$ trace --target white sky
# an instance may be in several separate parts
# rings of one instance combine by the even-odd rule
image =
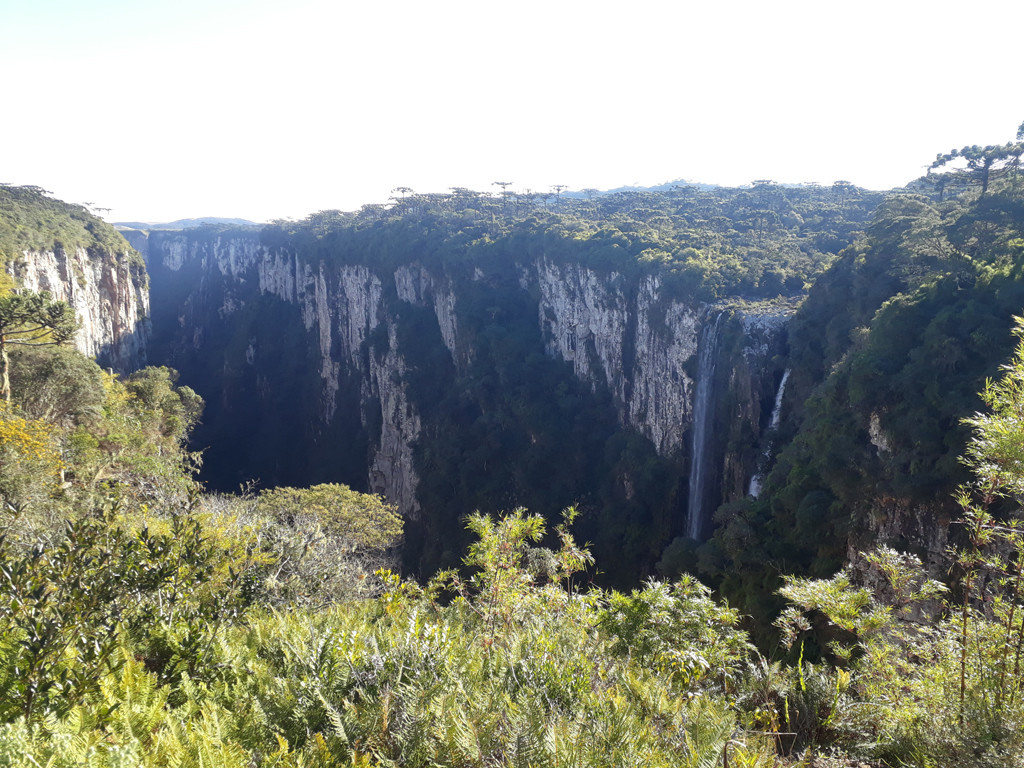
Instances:
[[[1019,38],[1024,12],[1021,0],[721,0],[714,2],[627,0],[247,0],[0,0],[0,69],[5,107],[0,124],[0,182],[41,185],[63,199],[112,208],[107,219],[163,221],[192,216],[235,216],[262,220],[385,201],[398,185],[429,193],[457,186],[493,191],[492,181],[513,181],[515,190],[650,185],[677,179],[736,185],[763,178],[789,182],[848,180],[877,190],[903,184],[920,175],[937,153],[968,144],[1011,141],[1024,116]]]

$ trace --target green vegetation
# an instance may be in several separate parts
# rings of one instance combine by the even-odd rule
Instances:
[[[340,484],[321,484],[307,489],[283,487],[266,490],[253,497],[248,509],[248,524],[267,537],[275,554],[273,576],[265,583],[266,597],[276,604],[322,606],[376,594],[377,581],[367,576],[394,564],[394,554],[401,541],[403,522],[396,509],[377,495],[360,493]],[[237,499],[221,496],[227,511],[238,507]]]
[[[945,154],[939,154],[929,170],[929,177],[931,171],[964,161],[965,168],[941,174],[933,181],[940,191],[940,197],[945,189],[951,186],[976,184],[980,189],[980,194],[984,195],[988,190],[990,183],[996,179],[1009,174],[1014,174],[1019,170],[1021,156],[1024,152],[1023,136],[1018,132],[1017,141],[1001,145],[992,145],[984,147],[976,145],[955,149]]]
[[[864,557],[859,569],[847,568],[833,578],[816,580],[788,577],[781,594],[793,604],[778,620],[789,645],[811,627],[807,616],[823,616],[843,634],[828,646],[836,664],[836,698],[831,711],[837,724],[845,720],[852,733],[875,742],[890,764],[1019,765],[1024,758],[1024,686],[1020,672],[1024,651],[1024,533],[1019,508],[1024,496],[1024,434],[1020,427],[1024,408],[1024,345],[1020,345],[1000,381],[986,383],[984,398],[990,412],[965,420],[973,432],[964,459],[972,474],[955,495],[961,511],[959,543],[949,551],[955,579],[953,590],[929,578],[919,559],[884,547]],[[999,514],[1005,501],[1012,501],[1012,515]],[[875,702],[893,702],[889,707],[872,707]],[[1018,318],[1017,335],[1024,333]]]
[[[880,548],[834,577],[787,577],[781,594],[792,606],[778,619],[785,641],[802,652],[789,666],[760,657],[740,625],[741,616],[690,576],[618,592],[587,586],[593,559],[572,533],[579,514],[570,508],[550,534],[542,517],[520,509],[497,519],[478,513],[465,520],[472,538],[460,569],[440,572],[425,585],[399,579],[384,566],[402,525],[383,500],[336,485],[276,489],[230,497],[200,494],[190,477],[195,463],[183,446],[202,405],[167,369],[147,369],[122,382],[60,347],[25,350],[12,357],[15,399],[0,414],[0,450],[28,461],[17,466],[33,493],[5,489],[4,531],[0,545],[0,761],[11,766],[468,766],[619,766],[808,765],[820,753],[887,766],[1015,766],[1024,758],[1024,699],[1019,666],[1024,655],[1023,530],[1002,502],[1024,498],[1024,342],[1005,374],[983,390],[988,410],[972,417],[965,461],[972,473],[958,492],[964,523],[950,587],[932,581],[915,556]],[[830,641],[814,664],[802,650],[822,639]],[[5,458],[0,482],[13,474]]]
[[[357,213],[322,211],[301,222],[278,222],[264,229],[261,236],[267,246],[285,247],[310,259],[364,264],[390,270],[414,258],[428,266],[512,263],[541,255],[556,261],[570,261],[627,275],[657,272],[678,295],[708,300],[730,296],[769,298],[801,294],[863,227],[883,196],[839,181],[831,187],[787,187],[760,180],[749,189],[676,187],[664,192],[623,192],[584,199],[509,193],[498,198],[461,189],[448,194],[407,195],[388,206],[366,206]]]
[[[74,312],[66,303],[51,300],[48,294],[10,293],[0,296],[0,396],[9,404],[11,399],[9,371],[9,348],[20,346],[42,346],[65,343],[73,337],[78,327]]]
[[[194,485],[185,471],[199,460],[183,448],[188,428],[201,409],[201,402],[188,387],[172,388],[173,374],[166,369],[143,369],[123,381],[70,350],[31,351],[12,354],[12,380],[30,385],[20,393],[15,386],[13,403],[0,410],[9,458],[0,467],[0,503],[15,516],[6,522],[8,528],[30,536],[36,525],[45,526],[53,514],[92,509],[109,492],[126,493],[151,503],[165,503],[185,497]]]
[[[16,262],[24,251],[45,252],[55,250],[73,251],[79,248],[90,250],[97,249],[108,254],[124,255],[139,272],[144,274],[144,266],[140,255],[132,249],[115,229],[81,205],[70,204],[50,197],[50,193],[38,187],[0,185],[0,260],[5,266]]]
[[[727,505],[718,511],[716,539],[699,553],[701,572],[764,628],[781,603],[773,594],[785,572],[821,577],[843,567],[850,549],[872,549],[880,536],[896,548],[909,549],[933,568],[943,561],[946,539],[959,537],[954,491],[968,476],[959,457],[969,434],[962,422],[982,405],[977,394],[1012,349],[1012,320],[1024,304],[1024,181],[1013,167],[990,179],[986,190],[966,182],[959,196],[900,195],[881,204],[865,234],[817,281],[790,326],[789,342],[792,370],[776,462],[760,498]],[[771,637],[764,633],[758,641],[769,645]]]
[[[283,523],[294,524],[301,516],[314,516],[329,535],[344,537],[349,546],[374,549],[386,546],[401,533],[402,525],[401,520],[392,507],[388,506],[380,496],[358,493],[343,485],[324,484],[305,489],[279,487],[259,494],[258,505],[260,511]]]

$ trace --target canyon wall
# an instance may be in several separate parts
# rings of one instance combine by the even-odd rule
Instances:
[[[46,252],[26,251],[9,263],[7,269],[22,287],[35,292],[48,291],[55,299],[67,302],[74,310],[81,324],[74,343],[80,351],[119,373],[127,373],[144,366],[147,360],[147,342],[150,334],[148,281],[143,264],[128,252],[116,253],[97,247],[68,251],[59,248]]]
[[[314,260],[262,243],[258,232],[153,232],[147,245],[148,268],[153,282],[154,358],[181,370],[183,382],[196,388],[209,404],[200,441],[208,441],[213,472],[226,487],[245,481],[246,443],[273,441],[286,454],[247,470],[263,484],[341,481],[382,493],[413,521],[439,512],[421,508],[416,450],[431,439],[431,427],[409,386],[414,377],[455,377],[475,364],[476,341],[463,306],[472,291],[478,305],[513,291],[533,310],[539,352],[561,362],[597,396],[609,395],[621,428],[642,435],[675,470],[681,495],[670,535],[686,532],[686,490],[692,466],[694,397],[702,375],[714,394],[709,424],[714,435],[702,443],[703,516],[707,517],[720,501],[743,497],[762,452],[761,435],[771,416],[785,345],[787,309],[713,305],[669,297],[656,274],[638,278],[536,255],[511,264],[483,262],[448,268],[410,260],[387,269],[345,262],[343,253]],[[703,330],[711,322],[722,328],[709,355],[697,355]],[[434,368],[423,370],[424,344],[435,357]],[[213,447],[226,442],[236,446],[229,456]],[[706,521],[694,529],[702,539],[711,531]],[[701,370],[704,358],[716,360],[714,371]]]

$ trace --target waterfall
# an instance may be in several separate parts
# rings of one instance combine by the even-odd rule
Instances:
[[[780,421],[782,403],[785,389],[791,370],[787,368],[784,372],[775,398],[774,405],[768,429],[769,433],[773,432],[778,428]],[[748,495],[757,498],[761,492],[762,477],[760,472],[755,472],[750,481]],[[772,450],[772,445],[770,439],[763,452],[763,456],[766,461],[770,458]]]
[[[712,447],[711,439],[714,411],[714,380],[718,355],[719,331],[724,312],[720,312],[713,323],[706,324],[701,335],[693,413],[693,432],[691,466],[689,480],[688,521],[688,538],[704,541],[704,519],[707,514],[706,505],[709,485],[708,474],[714,469],[708,466]]]

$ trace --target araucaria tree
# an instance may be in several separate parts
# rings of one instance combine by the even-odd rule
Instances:
[[[990,182],[996,178],[1019,168],[1021,156],[1024,155],[1024,144],[1021,140],[1021,131],[1018,131],[1017,141],[1003,145],[977,146],[966,146],[959,150],[953,149],[949,153],[939,154],[929,168],[929,176],[932,170],[936,170],[958,161],[963,161],[966,166],[965,170],[955,172],[969,183],[975,183],[980,186],[982,195],[987,193]]]
[[[70,340],[77,330],[78,325],[73,309],[64,302],[53,300],[47,292],[37,293],[23,292],[0,296],[0,394],[8,404],[11,399],[8,350],[11,345],[39,346],[64,343]]]

